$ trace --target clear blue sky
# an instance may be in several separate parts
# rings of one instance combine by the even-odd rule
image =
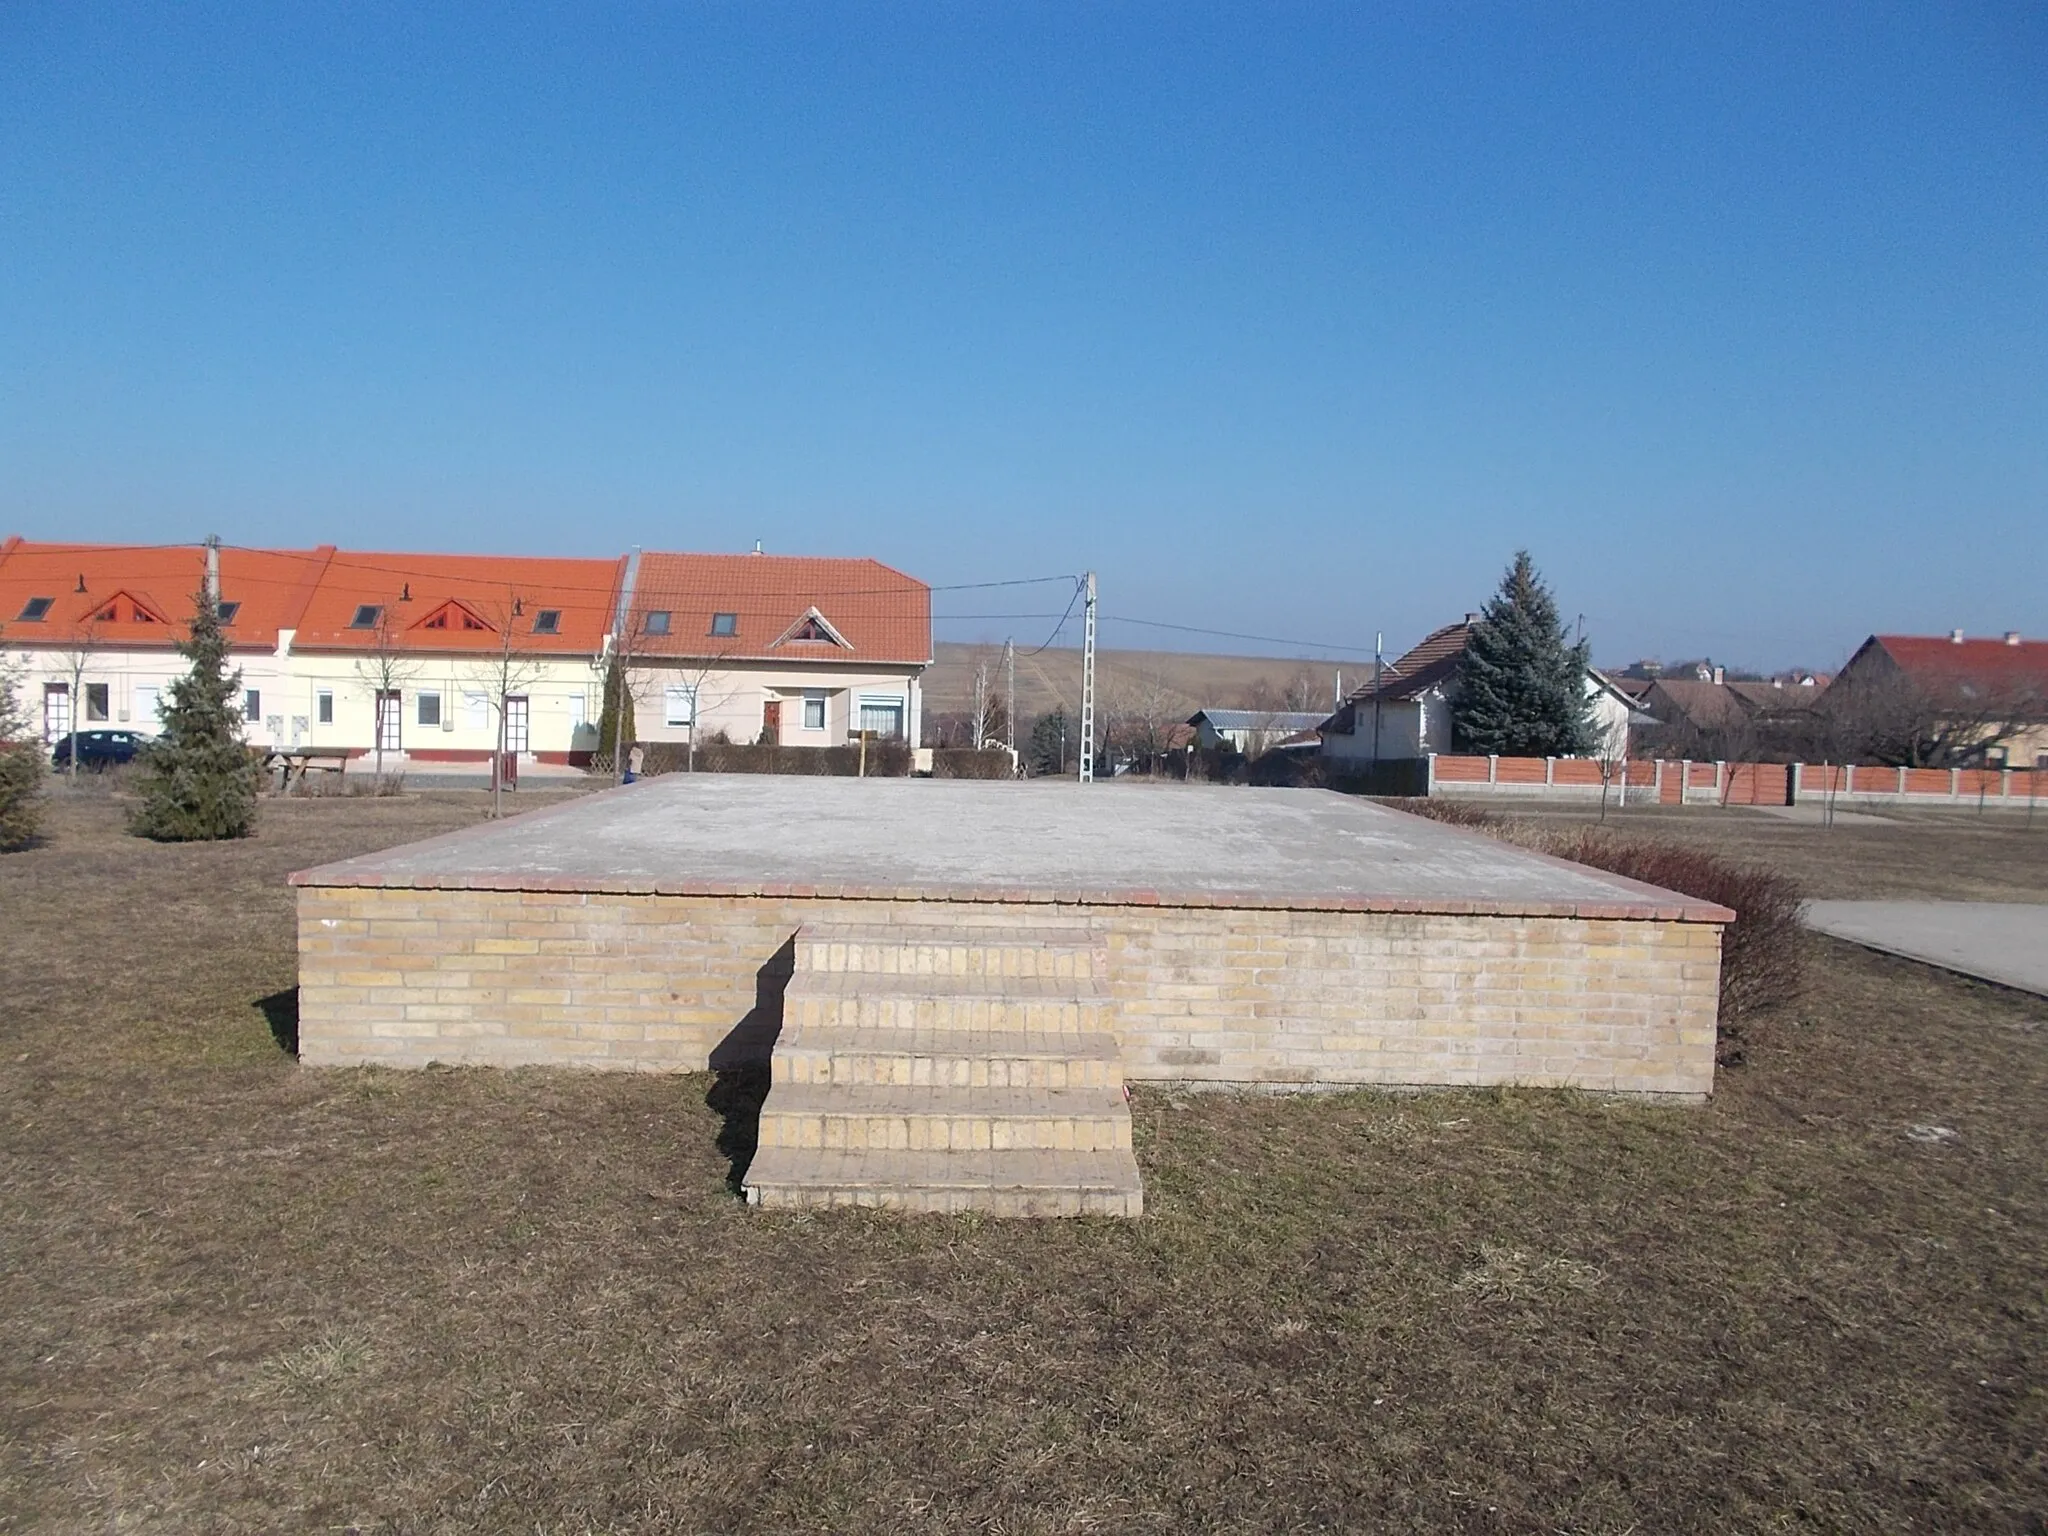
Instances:
[[[110,5],[12,0],[0,8],[0,529],[57,537],[597,553],[646,546],[877,555],[938,584],[1099,569],[1107,612],[1369,650],[1376,629],[1395,647],[1483,600],[1517,545],[1529,546],[1606,661],[1707,653],[1736,664],[1833,663],[1870,629],[2048,631],[2048,18],[2040,4],[1661,6],[1407,5]],[[942,613],[1056,613],[1050,589],[940,595]],[[1042,640],[1049,621],[968,619],[941,633]],[[1110,625],[1110,644],[1165,635]]]

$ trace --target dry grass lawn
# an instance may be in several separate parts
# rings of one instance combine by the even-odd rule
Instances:
[[[1151,1213],[1142,1222],[1017,1224],[752,1214],[730,1195],[711,1080],[491,1071],[302,1072],[283,1049],[294,971],[288,869],[471,822],[482,796],[267,803],[260,837],[237,846],[157,847],[126,838],[106,797],[60,801],[46,846],[0,861],[0,1531],[821,1532],[2040,1530],[2048,1504],[2046,1003],[1833,946],[1805,1007],[1755,1027],[1708,1108],[1660,1109],[1546,1092],[1254,1099],[1141,1091],[1135,1109]],[[1773,855],[1840,886],[2043,890],[2039,842],[1923,828],[1886,840],[1771,827]]]

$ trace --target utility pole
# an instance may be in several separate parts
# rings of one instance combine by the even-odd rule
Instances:
[[[1382,675],[1383,632],[1376,632],[1374,676],[1373,761],[1377,766],[1380,756],[1381,693]]]
[[[1084,577],[1084,622],[1081,705],[1079,783],[1092,783],[1094,778],[1097,599],[1097,582],[1095,573],[1089,570]]]
[[[978,752],[987,746],[987,666],[984,660],[977,663],[974,681],[972,720],[972,749]]]
[[[1016,657],[1013,639],[1006,639],[1003,658],[1005,670],[1005,708],[1006,744],[1012,760],[1013,771],[1017,760],[1016,715],[1016,678],[1015,673]]]

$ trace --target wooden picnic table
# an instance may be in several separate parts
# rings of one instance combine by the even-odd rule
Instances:
[[[292,747],[271,749],[265,754],[264,769],[280,768],[282,772],[281,789],[289,789],[295,775],[302,783],[311,771],[344,773],[351,749],[340,747]]]

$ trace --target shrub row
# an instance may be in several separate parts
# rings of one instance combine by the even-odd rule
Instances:
[[[935,748],[933,754],[933,777],[944,779],[970,779],[991,780],[1008,779],[1014,776],[1012,758],[1005,749]]]
[[[859,746],[818,748],[708,741],[697,744],[694,765],[695,772],[805,775],[814,776],[856,776],[862,772],[862,758]],[[901,777],[909,775],[912,759],[909,747],[900,741],[867,743],[864,774],[871,777]],[[643,772],[650,775],[689,771],[691,766],[687,743],[646,743]]]

